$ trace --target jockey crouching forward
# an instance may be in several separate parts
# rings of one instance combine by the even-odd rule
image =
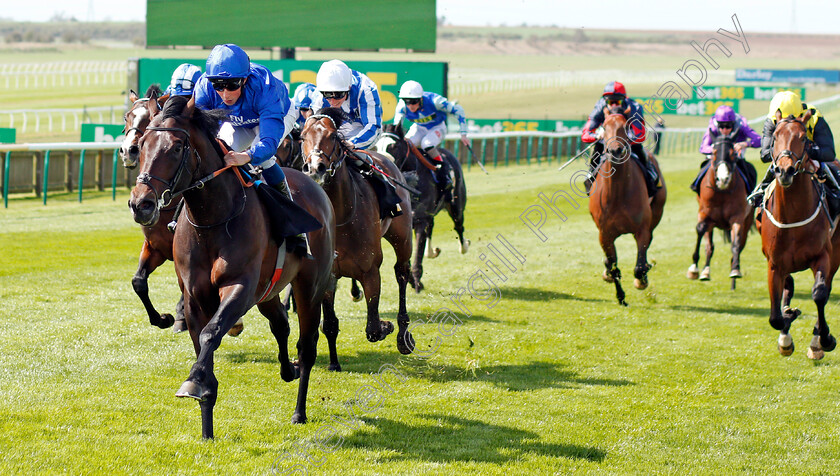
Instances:
[[[243,166],[250,163],[262,169],[262,179],[271,186],[293,201],[283,169],[276,163],[274,155],[280,143],[292,128],[294,121],[288,90],[283,82],[276,78],[266,67],[251,62],[245,51],[235,44],[215,45],[207,60],[205,73],[199,80],[195,88],[195,106],[204,110],[221,109],[229,111],[229,120],[221,125],[219,135],[232,149],[223,158],[227,165]],[[299,240],[305,240],[305,235],[298,235]]]
[[[722,136],[732,139],[734,150],[737,156],[736,165],[743,173],[746,178],[748,193],[755,185],[757,174],[753,165],[745,160],[743,154],[745,149],[749,147],[757,148],[761,146],[761,136],[750,127],[744,118],[727,105],[720,105],[710,120],[708,128],[703,137],[699,150],[704,156],[700,172],[690,187],[695,192],[699,194],[699,185],[706,171],[713,153],[715,140]]]
[[[838,185],[838,172],[833,164],[828,164],[835,161],[835,151],[832,131],[819,110],[802,102],[798,94],[788,91],[783,91],[776,94],[771,102],[762,135],[760,157],[763,163],[772,163],[773,159],[774,134],[777,123],[776,112],[780,111],[783,119],[792,116],[796,118],[801,117],[808,109],[812,114],[806,126],[805,152],[810,159],[819,163],[816,175],[825,186],[828,205],[832,220],[840,211],[840,189]],[[764,198],[764,190],[773,180],[775,176],[770,166],[762,180],[748,199],[753,206],[760,207]]]
[[[316,90],[310,94],[312,111],[317,114],[319,110],[327,107],[340,108],[349,118],[340,126],[339,133],[344,139],[344,144],[353,152],[357,159],[354,165],[368,172],[368,176],[376,181],[370,184],[382,194],[381,202],[386,216],[396,217],[402,214],[399,204],[401,200],[397,194],[394,186],[387,177],[382,176],[372,165],[372,159],[362,152],[356,150],[366,150],[375,143],[382,129],[382,108],[377,86],[371,79],[362,73],[351,69],[340,60],[332,60],[322,64],[316,76]]]
[[[469,145],[467,138],[467,130],[465,114],[463,108],[455,102],[448,102],[447,98],[432,92],[424,92],[422,86],[419,82],[410,80],[405,82],[401,87],[399,93],[399,100],[395,111],[394,124],[401,125],[404,118],[413,123],[404,137],[414,145],[423,149],[436,166],[435,180],[440,195],[453,188],[453,180],[451,173],[451,169],[437,148],[447,133],[446,121],[448,114],[454,114],[458,118],[461,141],[465,146]]]
[[[589,174],[584,183],[588,193],[595,178],[594,174],[599,165],[603,155],[604,143],[596,132],[605,120],[604,108],[612,106],[630,107],[630,113],[627,119],[628,130],[626,132],[631,142],[630,147],[632,154],[636,156],[643,166],[647,189],[649,196],[653,196],[659,187],[658,174],[649,161],[643,146],[646,133],[642,107],[632,99],[627,97],[624,85],[617,81],[607,83],[601,98],[596,103],[582,131],[581,140],[585,143],[595,143],[594,149],[591,155],[589,166]]]

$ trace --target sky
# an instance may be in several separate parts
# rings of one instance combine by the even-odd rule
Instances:
[[[832,0],[708,0],[683,2],[671,0],[645,0],[634,2],[617,0],[437,0],[437,16],[445,18],[446,23],[456,25],[479,26],[497,25],[518,26],[524,24],[538,26],[556,26],[572,28],[715,31],[719,28],[731,27],[731,16],[736,13],[744,31],[790,33],[840,34],[840,2]],[[57,14],[83,21],[145,21],[145,1],[123,2],[111,0],[36,0],[7,2],[0,11],[0,17],[20,21],[46,21]]]

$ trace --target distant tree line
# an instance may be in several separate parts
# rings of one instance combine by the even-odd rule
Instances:
[[[10,44],[23,42],[32,43],[88,43],[92,40],[110,40],[129,41],[138,46],[145,46],[145,22],[79,22],[75,18],[65,19],[59,19],[59,21],[39,22],[16,22],[0,19],[0,40]]]

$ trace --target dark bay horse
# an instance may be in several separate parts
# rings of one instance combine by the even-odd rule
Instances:
[[[762,238],[762,250],[768,261],[768,283],[770,298],[770,325],[781,332],[777,344],[782,355],[792,355],[794,344],[789,332],[791,324],[800,314],[800,310],[789,307],[794,291],[794,280],[790,274],[810,268],[815,280],[811,295],[817,307],[817,321],[807,355],[812,359],[819,359],[836,347],[836,340],[831,334],[825,318],[825,306],[829,299],[833,278],[840,264],[840,234],[830,220],[822,198],[822,192],[815,179],[813,167],[805,152],[806,125],[811,115],[809,110],[799,119],[781,117],[781,113],[777,111],[777,125],[774,132],[774,143],[772,155],[775,180],[765,194],[762,217],[757,226]]]
[[[379,308],[381,279],[379,270],[383,259],[381,240],[382,236],[393,246],[396,256],[395,273],[399,291],[399,299],[397,347],[402,354],[410,354],[414,348],[414,341],[408,329],[409,317],[406,308],[406,287],[410,279],[411,239],[411,206],[407,191],[398,188],[403,214],[397,217],[380,219],[379,205],[373,186],[348,163],[356,157],[346,149],[338,130],[346,117],[340,109],[325,108],[307,119],[302,134],[303,141],[304,171],[325,189],[335,210],[336,230],[335,278],[349,277],[361,283],[367,303],[366,337],[371,342],[380,341],[393,331],[393,323],[379,319]],[[324,318],[323,331],[328,341],[330,350],[330,370],[340,370],[335,343],[339,330],[334,308],[335,284],[324,299]],[[377,166],[396,179],[402,181],[402,175],[391,161],[377,154],[371,154]]]
[[[732,252],[730,277],[732,290],[736,288],[736,279],[742,277],[740,269],[740,254],[746,244],[748,233],[753,221],[754,209],[747,202],[746,197],[749,192],[745,180],[737,169],[736,160],[738,160],[733,145],[733,139],[729,137],[720,137],[715,141],[710,165],[700,183],[698,199],[699,204],[696,247],[692,256],[693,262],[687,273],[688,279],[710,280],[710,262],[714,251],[713,232],[715,227],[722,229],[725,233],[729,233]],[[704,234],[706,238],[706,261],[703,270],[698,272],[699,249]]]
[[[311,370],[316,358],[321,301],[332,278],[335,221],[329,199],[320,187],[303,174],[289,169],[286,173],[295,201],[324,226],[308,233],[313,259],[306,259],[290,252],[281,255],[277,240],[270,231],[278,222],[270,222],[269,211],[260,199],[256,187],[248,187],[236,169],[225,167],[222,150],[215,139],[222,113],[206,112],[196,109],[181,96],[168,101],[162,113],[156,116],[141,141],[141,172],[131,197],[130,204],[135,220],[142,225],[151,226],[159,219],[159,209],[178,194],[184,197],[185,205],[182,220],[176,229],[174,240],[175,267],[185,296],[185,314],[197,357],[188,377],[175,396],[198,399],[201,407],[203,437],[213,438],[212,412],[217,397],[218,383],[213,370],[213,355],[225,333],[255,304],[267,319],[279,348],[280,374],[285,382],[300,377],[296,408],[292,417],[293,424],[306,422],[306,398]],[[292,282],[297,306],[300,335],[297,345],[299,368],[290,362],[287,342],[290,331],[288,317],[279,297],[280,290]]]
[[[458,236],[460,253],[466,253],[471,241],[464,238],[464,214],[467,196],[463,173],[460,163],[449,151],[441,148],[441,156],[449,164],[455,175],[452,191],[442,194],[438,194],[432,171],[417,157],[419,150],[411,146],[406,139],[401,125],[387,124],[376,145],[378,152],[391,156],[409,184],[421,192],[420,196],[411,193],[411,200],[415,238],[414,262],[412,268],[414,289],[419,293],[424,287],[421,281],[423,271],[423,257],[431,259],[436,258],[441,250],[432,246],[432,235],[434,224],[434,218],[442,209],[446,209],[454,224],[454,228]],[[428,161],[424,156],[423,160]]]
[[[141,249],[137,271],[132,279],[132,287],[142,302],[147,313],[151,324],[161,328],[166,328],[174,326],[173,330],[177,332],[186,330],[183,308],[183,294],[176,306],[176,317],[168,313],[160,314],[150,300],[148,280],[151,273],[168,260],[173,261],[173,233],[166,227],[175,217],[178,201],[160,210],[160,218],[153,226],[142,226],[144,241]],[[161,91],[157,85],[151,85],[144,98],[139,98],[134,91],[130,91],[129,98],[133,104],[125,116],[124,140],[119,150],[119,154],[125,167],[131,169],[136,168],[140,160],[140,141],[153,117],[160,112],[159,102]]]
[[[604,262],[606,268],[602,276],[604,280],[615,284],[617,298],[620,304],[626,305],[625,294],[620,283],[621,274],[617,264],[615,241],[622,234],[633,234],[637,245],[637,257],[634,272],[634,286],[638,289],[645,289],[648,285],[647,271],[652,267],[647,261],[647,251],[651,243],[653,231],[661,219],[666,199],[666,187],[659,166],[652,154],[648,153],[649,159],[657,169],[663,186],[649,199],[643,170],[631,156],[630,143],[626,129],[630,109],[605,108],[604,135],[604,156],[590,192],[589,211],[599,231],[599,240],[606,257]]]

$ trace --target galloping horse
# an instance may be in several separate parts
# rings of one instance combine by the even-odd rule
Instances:
[[[782,119],[781,112],[776,111],[777,125],[774,132],[774,143],[772,155],[775,180],[765,194],[763,218],[756,223],[762,238],[762,250],[768,261],[768,283],[770,298],[770,325],[781,332],[778,341],[779,350],[782,355],[792,355],[794,344],[789,333],[791,324],[800,314],[800,310],[789,308],[794,291],[794,280],[790,274],[810,268],[816,278],[811,294],[819,312],[807,356],[812,359],[819,359],[836,347],[836,340],[831,334],[825,318],[824,308],[829,299],[833,278],[840,264],[840,235],[837,231],[836,223],[832,224],[821,196],[821,190],[814,177],[811,162],[805,152],[806,125],[812,114],[808,110],[801,119],[788,118]]]
[[[742,277],[740,269],[740,254],[745,245],[754,214],[754,208],[746,202],[747,185],[737,168],[732,137],[720,137],[715,141],[711,163],[700,183],[698,221],[696,226],[697,238],[696,246],[692,256],[693,262],[686,273],[689,279],[710,280],[710,262],[714,251],[713,231],[716,226],[730,234],[732,252],[730,277],[732,290],[736,288],[736,279]],[[699,249],[704,234],[706,238],[706,262],[702,272],[698,272]]]
[[[256,188],[243,181],[238,169],[226,170],[221,149],[215,139],[221,114],[196,109],[182,97],[172,97],[167,103],[162,113],[155,117],[141,142],[142,169],[131,195],[130,205],[136,222],[150,227],[158,220],[160,208],[180,194],[184,197],[185,208],[174,238],[175,265],[185,297],[185,314],[197,357],[188,377],[175,396],[198,399],[201,408],[203,438],[213,438],[212,412],[217,397],[218,383],[213,371],[213,355],[226,331],[255,304],[267,319],[279,347],[280,375],[286,382],[300,376],[297,404],[292,419],[293,424],[306,422],[306,399],[310,373],[316,357],[321,300],[331,279],[334,253],[334,217],[329,199],[319,186],[298,171],[286,170],[287,178],[296,202],[324,226],[308,233],[313,260],[284,252],[271,230],[285,224],[269,220],[270,212],[259,198]],[[299,319],[300,337],[297,344],[299,369],[289,361],[287,342],[290,331],[287,315],[278,294],[290,281],[293,285]],[[288,233],[295,233],[295,227],[287,227]]]
[[[415,341],[408,330],[409,318],[406,308],[406,287],[410,279],[411,239],[411,207],[408,192],[399,188],[397,192],[402,199],[403,214],[397,217],[380,219],[379,205],[374,189],[367,179],[351,168],[350,162],[355,156],[345,148],[338,130],[346,116],[339,108],[323,108],[319,113],[308,118],[302,133],[303,141],[304,171],[324,188],[334,207],[336,220],[336,243],[335,278],[349,277],[361,283],[367,303],[366,337],[371,342],[381,341],[393,331],[393,323],[379,319],[379,305],[381,281],[379,269],[383,259],[381,241],[382,236],[393,246],[396,256],[395,273],[399,291],[399,299],[397,347],[402,354],[412,353]],[[340,370],[335,344],[339,329],[334,309],[335,282],[325,296],[323,331],[330,345],[330,370]],[[402,175],[392,162],[378,154],[371,153],[376,166],[397,180],[403,180]]]
[[[441,250],[432,246],[432,233],[434,225],[434,217],[445,207],[453,222],[459,241],[460,253],[466,253],[471,241],[464,238],[464,213],[467,197],[466,188],[460,163],[449,151],[441,148],[441,157],[448,162],[455,175],[452,191],[442,195],[438,194],[433,173],[423,162],[428,163],[428,159],[416,157],[419,151],[406,140],[402,125],[387,124],[376,145],[378,152],[391,156],[409,184],[421,192],[419,196],[411,194],[411,202],[416,243],[412,271],[414,287],[418,293],[424,288],[421,279],[423,272],[422,262],[424,256],[431,259],[436,258]]]
[[[624,292],[620,284],[621,274],[617,264],[615,241],[621,234],[633,234],[637,245],[637,258],[634,270],[634,286],[638,289],[645,289],[648,285],[647,271],[652,267],[647,261],[647,251],[652,239],[652,233],[662,217],[666,195],[666,188],[659,166],[652,154],[647,155],[656,168],[662,184],[653,197],[649,199],[643,170],[632,157],[629,138],[626,131],[628,108],[623,111],[617,106],[612,109],[605,108],[604,135],[604,157],[590,192],[589,209],[592,217],[599,230],[599,240],[606,257],[604,262],[606,268],[602,276],[604,280],[615,284],[617,298],[620,304],[626,305]]]
[[[175,326],[173,330],[177,332],[186,330],[183,308],[183,294],[177,304],[175,317],[168,313],[161,314],[156,310],[149,297],[148,277],[151,273],[168,260],[173,261],[173,233],[166,227],[175,217],[178,201],[160,210],[160,218],[154,225],[141,227],[144,237],[137,270],[132,280],[132,287],[142,302],[152,325],[163,328]],[[131,169],[137,167],[140,157],[139,143],[153,117],[160,112],[159,104],[160,88],[155,84],[148,88],[145,97],[139,98],[133,90],[128,97],[132,102],[132,106],[125,115],[125,138],[119,150],[119,154],[125,167]]]

